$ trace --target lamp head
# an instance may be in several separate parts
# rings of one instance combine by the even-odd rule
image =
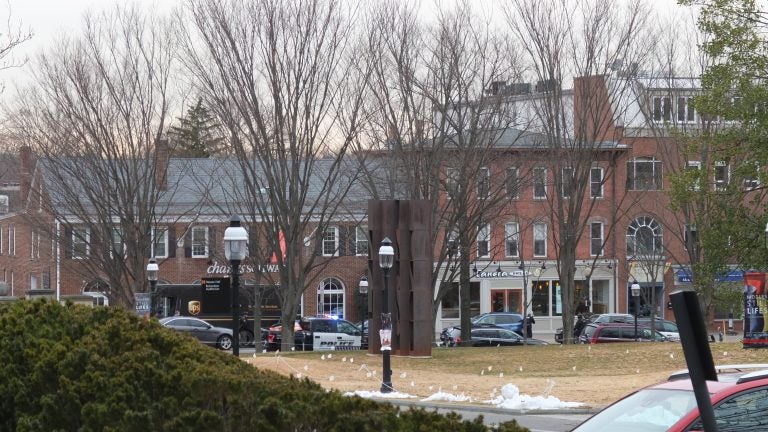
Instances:
[[[155,258],[154,257],[149,260],[146,268],[147,276],[148,281],[152,282],[156,282],[158,279],[159,267]]]
[[[224,237],[225,255],[227,260],[242,260],[248,256],[248,249],[247,245],[248,241],[248,232],[241,226],[239,216],[233,215],[230,220],[230,226],[225,230]]]
[[[379,260],[380,268],[385,269],[389,269],[393,266],[394,260],[394,249],[391,240],[386,236],[382,241],[381,245],[379,249]]]
[[[641,289],[640,285],[636,282],[635,282],[631,284],[631,292],[633,297],[637,297],[640,296],[641,290]]]
[[[367,294],[369,285],[368,280],[366,276],[364,276],[360,279],[359,286],[359,293],[362,294]]]

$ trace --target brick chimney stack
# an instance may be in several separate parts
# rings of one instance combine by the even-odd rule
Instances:
[[[27,202],[30,198],[29,196],[31,185],[33,167],[32,154],[32,149],[28,146],[22,146],[19,150],[20,168],[20,195],[22,202]]]
[[[169,160],[169,150],[168,139],[157,140],[156,148],[155,163],[155,180],[157,187],[161,190],[167,190],[167,171]]]

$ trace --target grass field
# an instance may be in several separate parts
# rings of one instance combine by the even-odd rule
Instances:
[[[478,400],[484,400],[497,393],[502,385],[509,383],[516,384],[522,393],[532,395],[552,395],[564,401],[581,402],[594,407],[605,405],[635,389],[665,379],[670,372],[686,368],[682,347],[678,342],[586,345],[561,345],[485,348],[433,348],[431,358],[392,357],[393,383],[396,390],[419,397],[426,397],[440,390],[457,394],[464,394]],[[339,352],[263,353],[247,360],[257,367],[274,370],[287,375],[310,378],[325,387],[344,391],[365,390],[377,390],[381,380],[381,356],[355,351]],[[744,349],[736,341],[710,344],[714,364],[768,363],[768,350]]]

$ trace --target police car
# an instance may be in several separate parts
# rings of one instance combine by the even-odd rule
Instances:
[[[323,317],[305,318],[297,319],[294,325],[295,338],[294,343],[295,350],[334,351],[332,350],[359,350],[361,346],[362,333],[359,327],[345,320]],[[282,326],[278,324],[269,328],[267,339],[267,350],[272,351],[282,350]]]

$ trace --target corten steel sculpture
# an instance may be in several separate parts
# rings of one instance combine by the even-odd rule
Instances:
[[[431,356],[432,328],[433,318],[431,314],[433,290],[431,283],[433,259],[433,246],[431,240],[431,208],[428,200],[368,200],[369,244],[377,246],[369,248],[368,267],[371,277],[369,281],[372,293],[381,293],[383,289],[383,274],[379,265],[378,248],[384,238],[388,237],[392,241],[395,252],[395,263],[389,272],[388,303],[388,310],[392,315],[392,335],[391,339],[392,355],[407,356]],[[369,321],[369,340],[368,353],[377,354],[381,352],[381,341],[378,337],[381,324],[378,318],[384,309],[382,305],[383,299],[382,295],[371,295],[372,305],[371,314],[374,318]]]

